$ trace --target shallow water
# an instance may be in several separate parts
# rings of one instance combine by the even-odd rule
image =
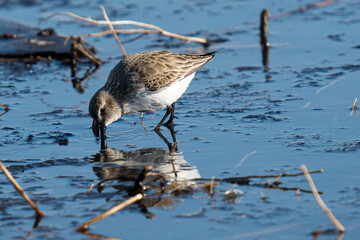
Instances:
[[[324,201],[346,228],[345,238],[354,239],[360,234],[359,217],[360,181],[358,161],[360,142],[357,129],[360,125],[359,116],[351,112],[352,103],[358,95],[360,73],[359,43],[360,5],[357,1],[341,1],[330,6],[269,20],[270,61],[269,72],[263,72],[258,32],[258,21],[261,10],[266,7],[272,16],[304,6],[313,1],[201,1],[148,1],[126,2],[79,1],[52,2],[30,1],[25,4],[4,4],[0,9],[1,16],[36,26],[39,18],[60,11],[70,11],[81,15],[101,19],[100,5],[104,5],[111,20],[129,19],[151,23],[173,32],[226,40],[212,45],[207,51],[218,51],[217,56],[198,73],[185,94],[177,103],[175,125],[178,150],[174,159],[184,179],[203,178],[220,178],[301,172],[300,165],[305,163],[309,170],[323,169],[325,172],[311,175]],[[33,230],[34,213],[13,188],[4,175],[0,175],[0,237],[6,239],[85,239],[90,238],[73,231],[76,227],[128,198],[127,190],[143,167],[149,163],[158,171],[171,178],[170,148],[154,131],[144,131],[138,115],[127,116],[108,127],[108,144],[111,149],[106,155],[99,153],[100,144],[95,139],[90,128],[92,120],[87,111],[89,100],[95,91],[103,85],[109,72],[119,60],[121,53],[113,38],[86,39],[99,49],[98,55],[108,62],[81,84],[85,93],[80,93],[72,87],[70,67],[60,62],[30,64],[18,63],[0,63],[0,103],[6,104],[12,109],[0,118],[0,159],[47,216]],[[91,226],[89,232],[112,237],[130,239],[148,238],[175,239],[197,238],[220,239],[313,239],[311,232],[335,228],[310,194],[302,192],[298,200],[296,192],[263,188],[266,179],[254,179],[247,185],[234,185],[224,182],[216,186],[213,198],[205,191],[192,187],[192,191],[179,194],[169,192],[162,195],[154,188],[147,196],[147,213],[135,204]],[[176,52],[203,51],[200,45],[195,43],[186,44],[180,41],[157,35],[149,35],[124,45],[127,51],[131,53],[167,47]],[[66,21],[62,22],[52,19],[41,27],[55,27],[59,34],[76,34],[99,31],[102,29]],[[282,178],[280,187],[310,189],[303,176]],[[112,181],[100,192],[95,189],[86,195],[90,185],[109,175],[119,176],[131,180]],[[165,112],[144,115],[145,126],[151,130]],[[225,192],[230,189],[240,190],[244,193],[233,201],[225,199]],[[330,231],[322,234],[319,239],[336,239],[338,233]],[[77,76],[83,75],[87,68],[86,64],[80,64]],[[170,141],[170,132],[164,127],[161,133]],[[120,36],[122,41],[132,36]]]

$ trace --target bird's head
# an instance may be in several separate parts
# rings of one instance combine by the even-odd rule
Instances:
[[[95,136],[99,138],[99,132],[100,130],[101,137],[102,149],[106,149],[106,127],[111,123],[121,118],[122,114],[121,108],[113,96],[106,90],[100,89],[95,93],[90,102],[89,107],[89,112],[93,120],[92,129]]]

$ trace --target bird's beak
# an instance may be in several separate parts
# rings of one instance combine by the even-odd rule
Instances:
[[[107,149],[106,136],[106,125],[104,124],[100,124],[101,141],[101,150],[105,150]]]
[[[98,138],[99,137],[99,133],[100,129],[99,128],[99,123],[98,125],[97,121],[93,120],[92,127],[93,134]]]
[[[101,150],[103,150],[107,149],[106,136],[106,125],[104,124],[99,124],[97,121],[93,120],[92,127],[93,134],[98,138],[99,136],[101,139]]]

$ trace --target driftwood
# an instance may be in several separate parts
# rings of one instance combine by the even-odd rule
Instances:
[[[182,35],[173,33],[166,31],[159,27],[151,24],[134,21],[130,20],[116,21],[110,21],[108,19],[104,21],[100,20],[96,20],[89,18],[82,17],[70,12],[58,12],[53,14],[52,14],[45,18],[40,21],[39,24],[43,23],[49,19],[59,15],[65,15],[70,16],[78,20],[89,23],[97,25],[106,25],[110,26],[109,23],[113,26],[116,25],[131,25],[146,28],[144,29],[136,29],[120,30],[116,30],[112,28],[110,31],[106,31],[102,32],[82,35],[82,37],[86,37],[90,36],[94,37],[117,33],[122,33],[126,34],[133,33],[142,33],[149,34],[153,33],[180,39],[184,40],[188,42],[194,42],[203,43],[204,47],[208,47],[211,43],[206,39],[202,38],[192,37]],[[103,9],[102,5],[100,9]]]
[[[75,37],[67,37],[57,34],[53,28],[42,29],[16,22],[11,20],[0,18],[0,61],[17,61],[21,60],[34,61],[42,60],[49,61],[54,58],[69,61],[73,55],[73,51],[76,50],[78,57],[88,57],[94,55],[95,51],[95,48],[83,42],[82,40]],[[72,40],[78,41],[78,48],[74,49],[72,47]]]

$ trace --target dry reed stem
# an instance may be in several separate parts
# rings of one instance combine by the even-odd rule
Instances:
[[[299,187],[296,191],[297,200],[300,201],[300,189]]]
[[[10,109],[7,105],[0,103],[0,106],[2,106],[6,109],[5,110],[4,112],[0,114],[0,117],[9,111]]]
[[[86,236],[94,239],[98,239],[113,240],[124,240],[122,239],[111,237],[106,236],[99,234],[98,234],[87,232],[82,232],[80,233]]]
[[[22,196],[35,211],[37,215],[42,217],[47,216],[42,212],[41,212],[37,206],[24,191],[11,174],[3,164],[0,160],[0,167],[1,169],[5,174],[14,186],[14,187]]]
[[[101,65],[101,61],[100,61],[94,56],[93,55],[86,47],[81,44],[78,44],[77,46],[79,51],[83,54],[89,59],[94,62],[97,66],[100,66]]]
[[[111,215],[124,208],[129,205],[142,199],[143,198],[143,194],[140,193],[119,204],[115,206],[109,210],[102,214],[92,219],[75,229],[75,231],[82,232],[88,229],[90,225]]]
[[[288,11],[277,15],[270,18],[271,19],[276,19],[287,16],[292,15],[298,13],[300,13],[313,9],[324,7],[334,4],[340,1],[341,0],[325,0],[327,1],[322,1],[317,3],[311,4],[309,4],[305,6],[303,6],[295,10]]]
[[[267,198],[263,192],[260,192],[261,196],[261,198],[264,202]]]
[[[144,126],[143,117],[143,113],[141,113],[140,116],[141,121],[141,125],[142,125],[145,131],[147,131],[147,129],[145,125]]]
[[[178,177],[175,167],[173,159],[174,154],[177,144],[176,142],[175,142],[172,149],[171,154],[170,161],[172,164],[172,166],[175,177]]]
[[[312,193],[312,191],[310,190],[301,189],[297,187],[282,187],[271,185],[273,186],[264,186],[264,188],[269,189],[275,189],[283,191],[297,191],[295,192],[299,191],[305,193]],[[324,193],[322,192],[317,192],[321,195]]]
[[[215,179],[214,175],[211,179],[210,188],[210,196],[213,197],[214,191],[214,177]]]
[[[277,176],[276,179],[269,179],[265,182],[265,186],[267,183],[268,185],[271,180],[274,184],[275,183],[286,173],[284,172],[283,172]]]
[[[357,116],[358,114],[356,110],[356,107],[357,97],[356,97],[353,103],[352,108],[352,110]]]
[[[4,107],[5,109],[5,111],[9,111],[10,109],[7,105],[0,103],[0,105]]]
[[[237,167],[241,165],[242,165],[243,162],[250,156],[258,152],[256,151],[252,151],[254,152],[249,153],[243,157],[240,161],[236,166]]]
[[[252,176],[248,176],[248,178],[264,178],[273,177],[277,177],[280,175],[254,175]],[[296,173],[292,174],[288,173],[284,173],[283,172],[282,177],[293,176],[300,176],[305,174],[303,173]],[[321,169],[319,170],[310,171],[309,173],[321,173],[324,171]]]
[[[133,25],[148,28],[156,31],[156,32],[161,34],[167,36],[184,40],[188,42],[197,42],[205,44],[207,43],[207,40],[202,38],[184,36],[166,31],[159,27],[154,25],[135,21],[129,20],[124,20],[122,21],[111,21],[112,26],[113,25]],[[79,20],[84,21],[98,25],[108,25],[110,24],[106,21],[92,20],[94,19],[82,17],[70,12],[57,12],[41,20],[39,23],[40,24],[55,16],[60,15],[67,15]],[[146,32],[150,30],[139,31],[141,30],[135,30],[137,31],[145,33],[156,33],[154,32]],[[134,33],[132,32],[123,32],[126,33]]]
[[[110,30],[97,33],[90,33],[84,34],[79,37],[81,37],[85,38],[86,37],[97,37],[106,35],[111,34],[113,34],[113,32],[118,33],[126,34],[141,33],[145,33],[147,34],[158,33],[156,34],[160,33],[160,32],[156,30],[140,29],[136,29],[120,30],[116,29],[113,31]]]
[[[238,178],[272,178],[276,177],[275,178],[279,176],[280,175],[248,175],[250,176],[240,177]],[[282,177],[292,177],[304,175],[304,173],[302,172],[298,173],[296,173],[292,174],[288,173],[284,173],[283,172]],[[308,173],[321,173],[324,171],[321,169],[317,170],[311,171]],[[232,179],[230,178],[224,178],[227,179]],[[222,180],[224,179],[220,179],[218,180]]]
[[[110,20],[107,15],[104,7],[102,6],[100,6],[102,13],[104,17],[104,18],[108,24],[111,31],[112,31],[113,35],[121,50],[124,56],[127,56],[127,54],[119,39],[118,38],[113,26]]]
[[[301,168],[304,173],[305,176],[311,189],[316,200],[319,205],[327,215],[329,218],[333,223],[339,230],[341,232],[345,232],[345,228],[344,227],[336,218],[332,213],[331,211],[326,205],[321,198],[311,177],[305,165],[301,165]]]
[[[204,183],[202,186],[202,188],[206,189],[210,189],[211,187],[211,185],[216,186],[220,185],[220,182],[215,181],[212,183]],[[198,183],[201,184],[203,183]]]
[[[344,232],[340,232],[337,236],[336,240],[341,240],[343,238]]]
[[[318,94],[323,90],[329,87],[339,81],[345,78],[345,76],[341,77],[340,78],[333,81],[317,90],[316,93],[317,94]]]
[[[88,193],[91,193],[92,190],[95,185],[93,184],[91,184],[88,190]]]

